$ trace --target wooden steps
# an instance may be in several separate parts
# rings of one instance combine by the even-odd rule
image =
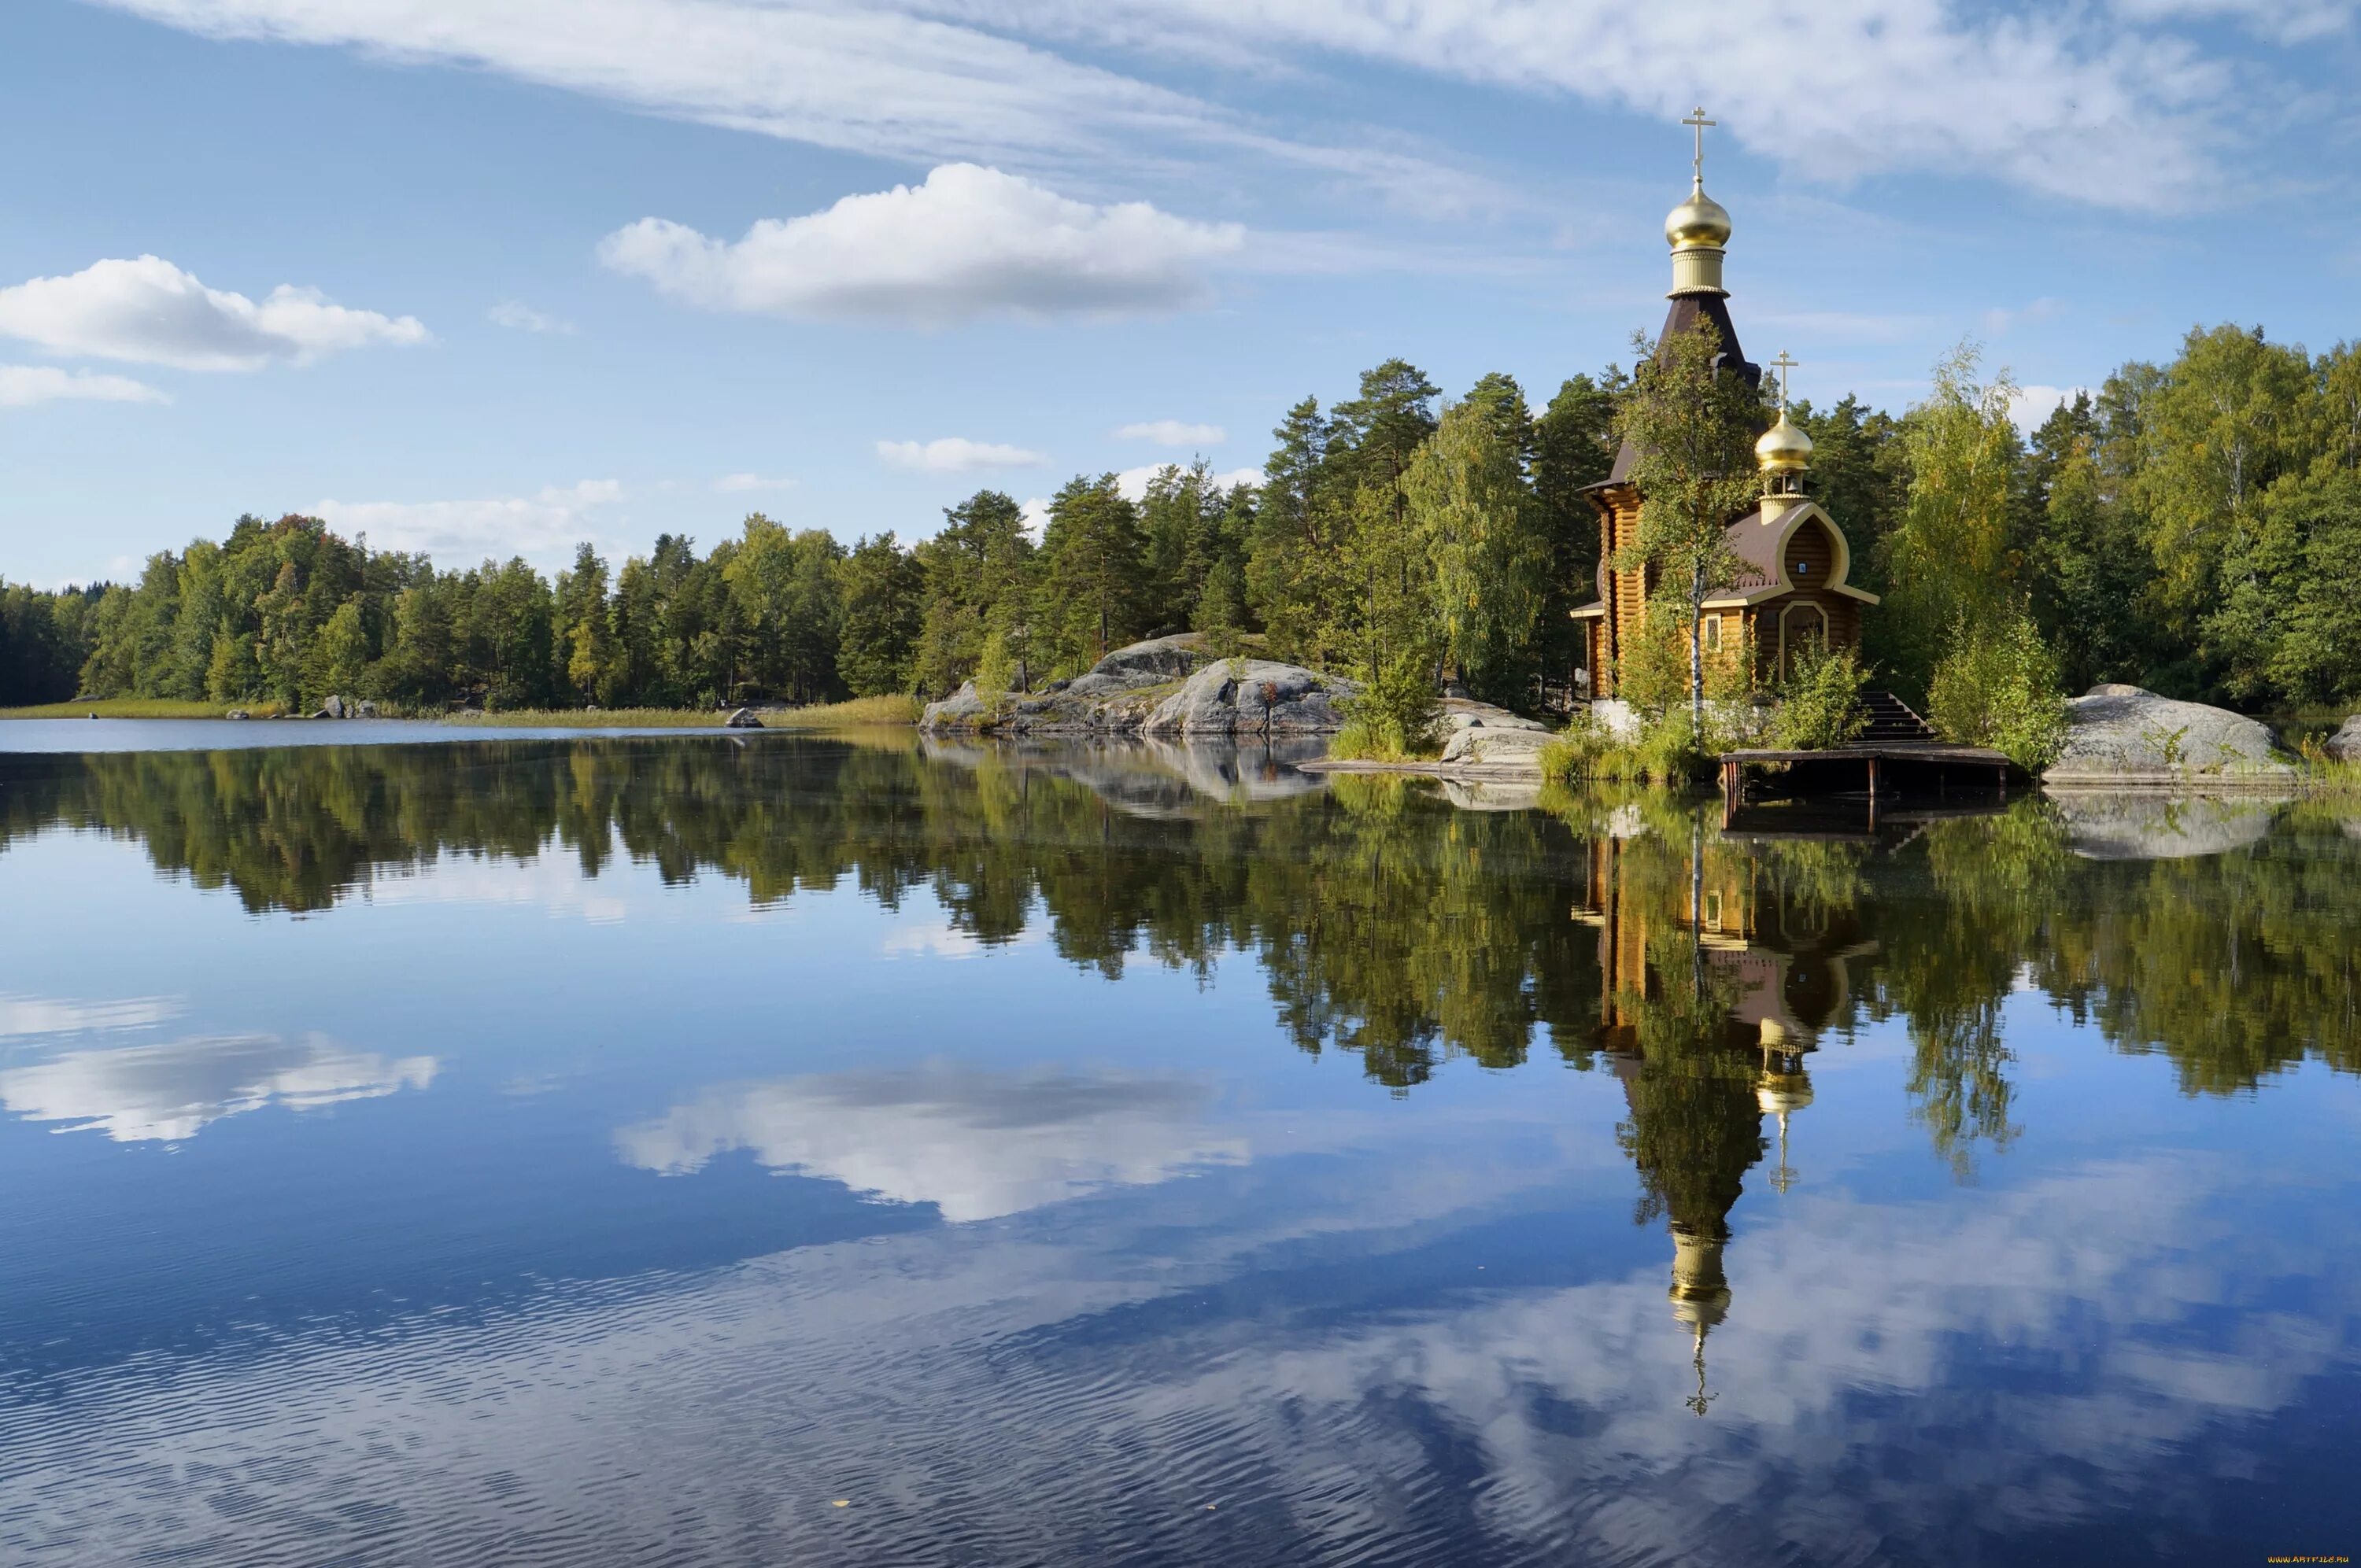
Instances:
[[[1870,725],[1853,742],[1862,747],[1894,743],[1936,741],[1938,738],[1931,726],[1888,690],[1866,690],[1861,696],[1870,716]]]

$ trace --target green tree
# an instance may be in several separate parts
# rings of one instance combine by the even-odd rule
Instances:
[[[2020,448],[2009,413],[2015,388],[2004,370],[1985,382],[1977,379],[1981,352],[1971,344],[1962,344],[1935,367],[1930,395],[1911,410],[1901,436],[1912,476],[1901,520],[1883,543],[1885,661],[1895,682],[1910,698],[1924,697],[1947,639],[1955,626],[1997,622],[2015,594],[2015,564],[2011,553],[2012,492]]]
[[[1586,653],[1581,629],[1569,618],[1572,609],[1598,597],[1597,574],[1600,537],[1598,515],[1585,490],[1609,477],[1616,453],[1614,403],[1630,378],[1612,364],[1598,378],[1580,373],[1565,380],[1534,424],[1530,470],[1538,521],[1549,563],[1538,620],[1534,660],[1546,679],[1570,684]]]
[[[1118,490],[1116,477],[1109,472],[1093,478],[1077,475],[1052,499],[1042,543],[1045,622],[1051,623],[1049,652],[1059,668],[1071,672],[1084,668],[1138,634],[1143,609],[1140,596],[1144,547],[1137,510]]]
[[[1702,639],[1702,604],[1711,587],[1733,566],[1725,530],[1760,493],[1752,454],[1761,410],[1753,387],[1723,363],[1719,336],[1708,323],[1694,331],[1668,334],[1653,346],[1620,406],[1618,429],[1635,455],[1631,477],[1643,498],[1638,539],[1621,569],[1652,569],[1679,588],[1688,656],[1692,739],[1702,744],[1706,680]]]
[[[839,672],[855,697],[909,691],[915,674],[914,658],[923,622],[924,569],[915,556],[900,547],[891,532],[859,540],[846,558],[840,575],[842,605],[838,657]]]
[[[1534,634],[1554,565],[1548,538],[1525,471],[1532,424],[1517,383],[1503,375],[1480,380],[1466,400],[1446,409],[1434,433],[1418,449],[1403,479],[1411,518],[1423,545],[1444,653],[1464,681],[1493,701],[1520,702],[1531,673]]]
[[[555,620],[552,629],[560,663],[559,680],[577,700],[586,703],[612,699],[617,663],[609,597],[609,566],[589,542],[578,543],[572,569],[559,576],[554,596]]]

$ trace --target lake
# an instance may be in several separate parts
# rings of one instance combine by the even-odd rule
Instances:
[[[2115,797],[1850,817],[1627,796],[1470,797],[1401,778],[1314,777],[1260,750],[933,746],[908,736],[445,737],[391,725],[352,745],[330,727],[0,727],[0,1560],[82,1563],[2040,1563],[2250,1562],[2361,1546],[2361,806]]]

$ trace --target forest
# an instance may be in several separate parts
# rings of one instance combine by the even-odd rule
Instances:
[[[1568,378],[1537,411],[1515,378],[1492,373],[1451,400],[1413,366],[1394,358],[1363,374],[1352,397],[1286,410],[1257,487],[1220,488],[1205,462],[1167,467],[1134,500],[1110,474],[1077,476],[1055,494],[1037,538],[1014,497],[980,490],[908,544],[891,532],[843,543],[814,518],[796,527],[757,513],[708,550],[671,532],[617,567],[586,543],[553,581],[520,558],[456,568],[339,537],[316,519],[240,517],[224,538],[152,555],[137,581],[52,591],[0,582],[0,707],[115,696],[306,705],[334,692],[424,713],[450,707],[691,707],[906,693],[939,696],[977,674],[1021,689],[1079,672],[1126,641],[1186,629],[1343,674],[1376,675],[1399,660],[1449,672],[1477,694],[1531,710],[1571,688],[1579,646],[1566,611],[1596,596],[1598,523],[1583,488],[1606,477],[1633,378],[1619,367]],[[1885,596],[1864,650],[1880,683],[1920,701],[1959,627],[2019,627],[2070,692],[2106,679],[2261,713],[2361,704],[2361,344],[2318,354],[2228,325],[2191,332],[2169,363],[2131,362],[2022,434],[2011,418],[2016,390],[1965,345],[1936,367],[1929,395],[1897,416],[1853,398],[1792,410],[1817,447],[1807,486],[1853,540],[1856,582]]]

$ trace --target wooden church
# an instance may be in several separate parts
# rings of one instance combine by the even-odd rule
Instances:
[[[1729,523],[1726,539],[1737,567],[1704,598],[1701,637],[1707,660],[1730,671],[1741,658],[1752,658],[1759,681],[1782,679],[1806,650],[1860,646],[1862,609],[1878,602],[1877,596],[1850,585],[1850,546],[1839,524],[1803,491],[1813,443],[1786,415],[1784,376],[1774,389],[1779,412],[1754,448],[1763,484],[1759,505]],[[1601,520],[1598,599],[1571,612],[1582,625],[1593,698],[1614,698],[1622,654],[1644,633],[1655,569],[1615,570],[1614,561],[1638,539],[1643,497],[1631,478],[1637,455],[1627,442],[1607,478],[1586,491]],[[1696,128],[1697,143],[1691,193],[1668,215],[1664,229],[1673,262],[1673,286],[1662,338],[1710,324],[1719,339],[1722,368],[1761,389],[1764,369],[1745,359],[1728,307],[1722,268],[1732,226],[1729,212],[1703,192],[1702,130],[1712,123],[1699,111],[1685,123]],[[1783,353],[1777,363],[1783,371],[1794,364]]]

